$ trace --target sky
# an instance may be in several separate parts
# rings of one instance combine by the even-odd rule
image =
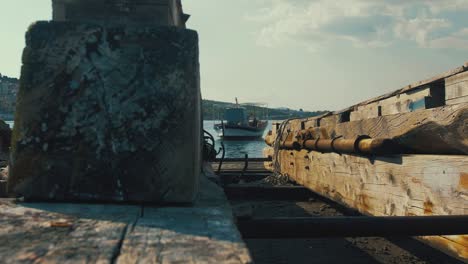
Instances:
[[[200,39],[201,86],[203,98],[233,102],[236,96],[242,102],[264,102],[273,107],[287,107],[308,110],[338,110],[368,99],[400,88],[411,83],[433,76],[461,65],[468,60],[468,0],[265,0],[182,0],[185,12],[192,15],[187,27],[198,31]],[[24,47],[24,32],[33,21],[51,19],[51,0],[1,0],[0,17],[0,74],[19,78],[21,63],[21,54]]]

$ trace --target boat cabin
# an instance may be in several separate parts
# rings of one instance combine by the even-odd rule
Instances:
[[[241,107],[236,107],[238,108],[230,108],[226,109],[224,114],[224,118],[227,122],[227,125],[233,125],[244,126],[248,125],[249,122],[248,117],[246,114],[246,109]]]

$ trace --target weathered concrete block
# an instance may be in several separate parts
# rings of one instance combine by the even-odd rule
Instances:
[[[114,24],[119,23],[127,25],[132,24],[142,25],[143,24],[155,26],[157,25],[185,27],[185,23],[189,16],[183,13],[181,0],[90,0],[52,0],[53,6],[53,20],[58,21],[92,22],[108,24],[109,23]]]
[[[157,27],[139,28],[102,26],[69,22],[38,22],[31,27],[26,35],[27,43],[23,56],[23,63],[12,143],[12,155],[9,185],[9,191],[29,199],[74,200],[92,201],[96,200],[148,202],[191,202],[197,193],[200,169],[201,127],[198,50],[198,37],[196,32],[174,27]]]

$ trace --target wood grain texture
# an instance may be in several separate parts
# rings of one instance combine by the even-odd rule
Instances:
[[[466,96],[462,96],[457,98],[451,99],[446,101],[447,105],[462,104],[467,104],[468,102],[468,95]]]
[[[398,114],[342,123],[336,122],[337,116],[335,115],[323,118],[320,127],[314,127],[315,123],[314,120],[305,121],[301,120],[292,120],[288,126],[292,133],[296,133],[301,130],[301,122],[305,122],[305,127],[311,129],[315,137],[320,137],[326,139],[342,136],[349,139],[353,139],[360,135],[367,135],[373,138],[387,138],[394,139],[404,147],[416,153],[439,154],[468,154],[468,142],[467,138],[468,132],[468,104],[457,104],[448,106],[414,112]]]
[[[203,189],[197,202],[193,208],[182,208],[168,207],[164,208],[150,207],[145,207],[143,214],[138,220],[135,225],[130,228],[123,243],[121,252],[116,263],[237,263],[252,263],[251,257],[234,223],[231,209],[222,189],[204,178],[202,183]]]
[[[372,118],[377,118],[375,117],[411,112],[419,110],[413,106],[417,102],[424,99],[426,97],[431,96],[431,87],[427,86],[410,92],[400,94],[372,103],[364,105],[358,106],[355,111],[352,111],[350,121],[354,121]],[[423,110],[427,106],[423,103]]]
[[[273,148],[267,147],[264,151],[264,156],[274,156],[273,162],[264,162],[265,168],[270,170],[279,169],[280,173],[288,175],[300,184],[347,206],[357,209],[363,213],[377,216],[392,215],[466,215],[468,211],[468,126],[467,66],[465,65],[432,78],[409,85],[399,90],[371,99],[337,112],[323,116],[291,121],[287,124],[282,140],[293,137],[300,131],[305,128],[311,132],[313,138],[329,139],[340,137],[347,139],[354,139],[361,135],[367,135],[373,138],[384,138],[391,139],[400,144],[404,153],[422,153],[435,155],[400,155],[370,158],[361,156],[301,151],[282,150],[275,154]],[[440,236],[421,238],[433,245],[468,262],[468,236]],[[273,130],[273,137],[278,134]]]
[[[445,88],[446,104],[453,104],[468,103],[468,71],[463,73],[459,74],[446,79],[445,82]]]
[[[115,205],[57,204],[17,203],[7,199],[0,199],[0,263],[171,263],[251,263],[252,259],[235,226],[231,209],[222,189],[203,177],[202,191],[193,207],[167,207]]]
[[[120,242],[128,225],[136,219],[140,210],[137,206],[88,205],[70,204],[17,204],[4,199],[0,201],[0,239],[8,243],[0,243],[0,258],[5,263],[111,263],[119,251]]]
[[[339,114],[348,111],[355,111],[358,106],[366,105],[386,99],[397,95],[406,93],[414,91],[419,89],[423,86],[434,84],[440,82],[444,82],[446,79],[458,74],[468,71],[468,67],[465,65],[456,68],[443,73],[424,80],[413,83],[395,91],[390,92],[386,94],[364,101],[358,104],[333,113],[334,114]]]
[[[289,175],[292,179],[318,193],[345,205],[356,209],[365,214],[380,216],[437,215],[468,215],[468,189],[466,183],[468,168],[468,156],[464,155],[457,156],[429,155],[404,155],[368,158],[350,155],[341,155],[333,153],[324,154],[316,152],[281,150],[279,156],[282,173]],[[424,237],[425,240],[460,258],[468,260],[468,236],[450,236],[446,237]]]
[[[144,215],[128,233],[123,244],[122,251],[116,263],[247,263],[251,262],[249,254],[237,231],[231,217],[226,218],[226,211],[221,208],[207,208],[202,209],[198,208],[145,208]]]
[[[330,113],[331,114],[337,116],[349,112],[351,117],[351,121],[360,119],[377,117],[379,113],[378,106],[382,107],[381,111],[382,115],[410,112],[414,111],[411,104],[423,99],[424,98],[423,93],[426,93],[425,97],[429,100],[425,108],[427,109],[435,107],[443,106],[445,103],[444,97],[446,82],[450,85],[451,80],[459,78],[466,75],[468,68],[465,63],[464,65],[435,76],[406,86],[402,88],[374,98],[369,99],[352,106]],[[325,116],[319,116],[317,117],[310,118],[311,121],[317,123],[318,120],[323,120]],[[406,99],[400,99],[400,97],[410,97]],[[451,102],[453,105],[454,101]]]

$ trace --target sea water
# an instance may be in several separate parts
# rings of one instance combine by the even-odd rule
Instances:
[[[225,158],[244,158],[246,153],[251,158],[259,158],[263,157],[263,149],[267,146],[263,138],[256,140],[222,140],[218,135],[213,126],[215,123],[219,123],[219,121],[204,121],[204,129],[208,132],[212,134],[215,139],[216,149],[217,151],[221,146],[221,141],[225,147]],[[271,130],[272,122],[268,121],[268,126],[265,132],[264,136]],[[220,157],[221,153],[217,156]]]

